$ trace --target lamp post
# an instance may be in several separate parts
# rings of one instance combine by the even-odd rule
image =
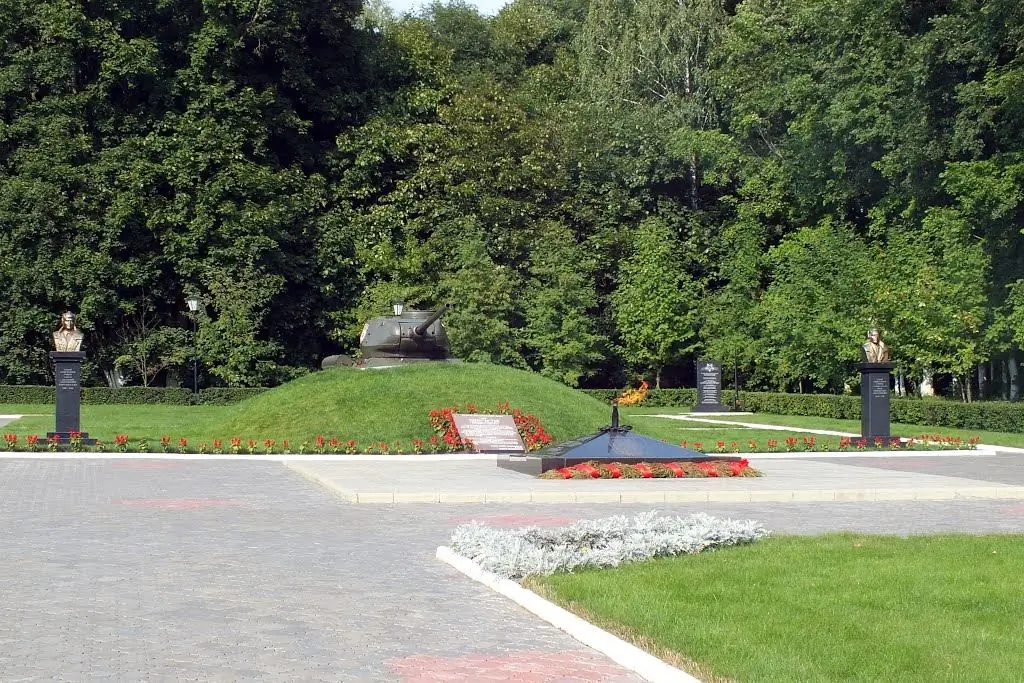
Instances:
[[[198,313],[200,305],[200,300],[198,296],[193,295],[186,298],[186,302],[193,324],[193,341],[194,345],[197,332],[197,327]],[[193,388],[194,394],[198,394],[198,355],[194,349],[193,364]]]

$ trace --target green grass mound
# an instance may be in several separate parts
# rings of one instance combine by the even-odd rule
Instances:
[[[403,367],[375,370],[336,368],[306,376],[242,402],[224,419],[209,426],[209,431],[228,439],[233,436],[303,440],[319,435],[332,436],[367,443],[372,441],[403,442],[431,434],[429,414],[432,409],[475,402],[481,411],[493,412],[501,401],[539,417],[546,429],[559,441],[589,433],[610,422],[610,408],[597,400],[535,373],[489,364],[422,363]]]

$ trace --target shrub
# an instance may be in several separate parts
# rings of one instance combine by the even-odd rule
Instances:
[[[256,396],[268,390],[267,388],[240,388],[216,387],[199,390],[199,403],[209,405],[228,405],[238,403],[249,398]]]
[[[476,522],[456,527],[449,543],[453,551],[474,561],[485,570],[505,578],[520,579],[529,575],[568,571],[584,567],[611,567],[627,562],[681,554],[695,554],[713,548],[750,543],[767,536],[769,532],[757,521],[722,520],[699,512],[688,517],[660,516],[655,512],[646,512],[631,518],[616,516],[595,520],[583,520],[564,527],[546,529],[535,527],[499,529]]]
[[[200,390],[198,400],[191,390],[184,388],[150,387],[130,386],[117,389],[106,387],[83,387],[82,392],[82,404],[163,404],[188,405],[196,403],[218,405],[234,404],[266,391],[266,388],[211,388]],[[0,386],[0,404],[51,404],[55,402],[55,386]]]
[[[647,389],[645,399],[638,405],[653,407],[688,407],[694,405],[697,400],[697,390],[692,388],[675,388],[671,389]],[[631,390],[597,389],[581,390],[586,394],[608,404],[613,400]]]
[[[1024,403],[986,402],[963,403],[938,399],[919,399],[891,398],[891,420],[895,422],[938,427],[1022,433],[1024,429]],[[846,395],[792,394],[764,392],[740,392],[741,410],[774,414],[860,420],[861,397]],[[666,407],[691,406],[696,403],[696,389],[664,389],[650,391],[641,405],[647,407]],[[586,390],[587,394],[605,402],[622,393],[615,390]]]

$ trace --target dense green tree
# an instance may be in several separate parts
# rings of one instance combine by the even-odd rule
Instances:
[[[691,277],[671,231],[660,221],[653,219],[644,222],[634,233],[634,252],[621,263],[618,276],[619,284],[612,297],[615,322],[623,345],[624,357],[629,364],[644,373],[653,375],[655,387],[660,388],[662,371],[666,366],[680,361],[697,348],[697,313],[700,297],[699,286]]]
[[[697,352],[742,366],[750,386],[842,390],[855,376],[856,349],[866,325],[883,326],[905,374],[957,376],[965,398],[995,377],[1011,395],[1024,314],[1024,8],[1013,0],[744,0],[594,0],[515,0],[492,18],[457,0],[398,17],[380,2],[297,0],[137,3],[0,0],[0,300],[10,303],[0,320],[0,382],[48,381],[48,334],[62,308],[77,310],[90,344],[89,381],[159,383],[198,353],[206,381],[239,385],[273,384],[311,368],[327,353],[354,351],[365,318],[385,313],[396,297],[418,307],[454,306],[446,321],[460,356],[529,367],[571,384],[620,383],[627,369],[661,376],[690,364]],[[204,300],[197,335],[190,335],[182,299],[195,292]]]
[[[571,231],[565,225],[547,224],[531,255],[530,274],[532,280],[527,290],[524,311],[526,323],[522,338],[529,355],[542,374],[559,380],[571,386],[577,386],[581,380],[594,374],[597,368],[608,358],[609,340],[599,332],[596,310],[598,302],[595,284],[596,263],[576,241]]]
[[[851,375],[852,365],[859,361],[859,345],[855,342],[863,336],[865,324],[871,324],[874,277],[874,253],[849,226],[826,220],[814,227],[802,229],[786,238],[765,256],[771,281],[755,312],[759,330],[757,366],[770,382],[781,389],[802,388],[805,379],[816,389],[842,390]]]
[[[109,370],[129,349],[120,329],[142,311],[155,317],[155,328],[179,326],[184,288],[200,292],[211,308],[201,339],[254,360],[245,371],[219,351],[204,358],[212,374],[247,384],[273,381],[281,372],[257,372],[252,369],[306,364],[317,354],[322,290],[313,262],[318,221],[327,199],[321,173],[329,169],[329,141],[363,115],[362,64],[355,48],[372,43],[351,26],[359,4],[308,0],[245,1],[216,6],[187,0],[151,5],[3,1],[0,94],[0,254],[12,277],[3,279],[1,295],[22,313],[5,319],[0,335],[20,351],[0,356],[0,379],[40,381],[47,371],[45,351],[46,320],[66,306],[80,311],[95,364]],[[234,318],[251,313],[256,326],[217,322],[223,312],[235,306]],[[219,302],[231,288],[223,281],[256,283]]]

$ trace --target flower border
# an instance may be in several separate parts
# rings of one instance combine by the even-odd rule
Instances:
[[[761,472],[750,466],[749,462],[746,458],[733,461],[714,460],[710,461],[645,462],[629,464],[617,462],[601,463],[593,460],[562,468],[549,470],[540,474],[537,478],[558,480],[575,479],[587,479],[682,478],[755,477],[763,476]]]

